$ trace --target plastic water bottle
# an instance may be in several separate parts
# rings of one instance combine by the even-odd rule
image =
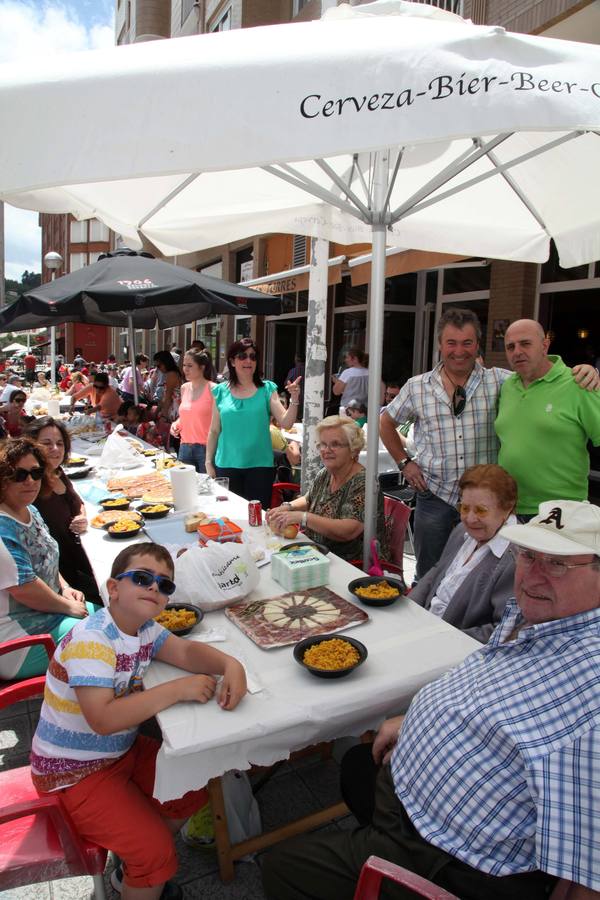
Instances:
[[[104,430],[103,427],[103,419],[101,414],[99,410],[97,410],[95,414],[95,430],[100,431]]]

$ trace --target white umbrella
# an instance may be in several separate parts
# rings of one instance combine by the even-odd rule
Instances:
[[[0,347],[0,352],[7,354],[12,354],[14,355],[28,352],[28,348],[24,345],[17,342],[15,342],[1,348]]]
[[[0,197],[18,206],[99,218],[130,239],[140,229],[166,253],[196,249],[264,231],[303,233],[347,243],[373,240],[369,407],[373,418],[379,403],[385,245],[539,262],[547,257],[552,237],[564,267],[600,258],[600,139],[600,51],[596,46],[507,33],[501,27],[472,25],[431,7],[401,3],[394,6],[399,15],[372,15],[382,3],[351,10],[338,7],[325,21],[232,31],[40,60],[0,68],[0,115],[9,139],[0,145]],[[377,433],[369,429],[366,538],[372,534],[376,484]],[[25,131],[30,121],[36,121],[35,142]]]

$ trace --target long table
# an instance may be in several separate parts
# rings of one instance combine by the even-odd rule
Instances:
[[[334,680],[317,679],[294,661],[291,647],[261,650],[220,611],[210,612],[188,638],[197,641],[210,629],[225,638],[215,646],[236,657],[246,666],[251,690],[235,711],[225,712],[213,700],[207,704],[180,703],[156,715],[164,738],[157,762],[154,795],[161,801],[177,798],[189,790],[208,783],[219,820],[217,831],[221,872],[224,881],[233,878],[233,859],[281,839],[280,831],[231,848],[228,841],[220,791],[220,775],[233,769],[247,770],[254,765],[269,766],[308,746],[341,737],[357,736],[378,726],[385,717],[404,712],[417,690],[458,663],[479,646],[477,642],[404,597],[388,608],[368,610],[370,622],[348,631],[368,647],[368,660],[348,677]],[[227,502],[218,502],[215,497],[198,497],[197,507],[209,513],[225,514],[239,523],[258,544],[273,538],[265,529],[248,527],[247,501],[230,493]],[[114,541],[102,531],[91,529],[82,539],[100,583],[106,580],[113,557],[128,541]],[[346,585],[360,574],[354,567],[330,553],[329,589],[352,601]],[[149,668],[144,683],[149,688],[180,676],[180,670],[155,660]],[[260,583],[250,598],[270,598],[286,592],[272,578],[269,564],[260,570]],[[286,836],[326,820],[326,813],[307,818],[295,830],[285,829]],[[130,540],[131,544],[146,539],[143,535]],[[90,517],[98,510],[90,505]]]

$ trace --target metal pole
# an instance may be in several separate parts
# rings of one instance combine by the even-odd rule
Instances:
[[[137,371],[135,364],[135,334],[134,332],[132,315],[129,312],[127,316],[128,330],[128,338],[130,362],[131,366],[134,401],[137,406],[139,398],[138,396]]]
[[[367,460],[366,471],[363,564],[364,571],[368,570],[370,559],[370,543],[376,532],[377,502],[379,489],[378,476],[380,388],[381,381],[386,253],[386,229],[384,204],[389,182],[389,150],[381,150],[375,156],[373,194],[374,199],[372,239],[371,292],[369,307],[369,365],[368,398]]]
[[[51,346],[51,384],[53,392],[56,388],[56,326],[51,326],[50,340]],[[52,281],[55,281],[55,273],[53,270],[52,275]]]
[[[313,238],[311,242],[311,255],[309,277],[309,288],[304,386],[303,432],[301,488],[304,495],[321,467],[320,457],[316,447],[316,436],[315,427],[323,416],[326,362],[327,357],[326,337],[329,241],[322,238]]]

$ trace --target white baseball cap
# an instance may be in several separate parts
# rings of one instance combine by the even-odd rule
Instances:
[[[540,503],[539,514],[531,519],[528,523],[505,526],[498,532],[502,537],[517,545],[539,552],[556,555],[573,555],[594,554],[600,556],[600,507],[593,505],[586,501],[557,500]]]

